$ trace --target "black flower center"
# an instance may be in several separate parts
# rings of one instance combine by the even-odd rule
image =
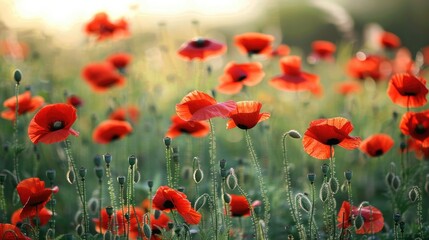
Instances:
[[[180,132],[185,133],[190,133],[190,131],[188,129],[184,128],[180,128]]]
[[[415,96],[418,94],[415,92],[404,92],[404,95],[407,96]]]
[[[172,201],[168,200],[167,200],[163,203],[163,207],[166,209],[173,209],[175,207]]]
[[[326,143],[328,145],[332,145],[330,146],[335,145],[336,145],[340,143],[340,140],[339,140],[335,138],[330,138],[332,139],[328,139]]]
[[[414,130],[415,133],[418,134],[423,134],[425,133],[427,129],[421,124],[418,124]]]
[[[113,136],[112,134],[111,141],[113,141],[118,140],[120,137],[120,135],[114,134]]]
[[[241,129],[245,130],[249,129],[249,127],[243,124],[237,124],[237,127]]]
[[[245,74],[241,74],[239,77],[238,75],[237,82],[240,82],[246,79],[247,77],[247,75]]]
[[[193,47],[198,48],[203,48],[208,46],[209,45],[209,41],[205,39],[201,38],[199,38],[195,40],[191,43]]]
[[[382,153],[384,153],[382,149],[379,149],[375,151],[374,156],[380,156],[384,154]]]
[[[56,121],[52,123],[50,127],[50,130],[53,131],[59,130],[64,128],[64,122],[62,121]]]

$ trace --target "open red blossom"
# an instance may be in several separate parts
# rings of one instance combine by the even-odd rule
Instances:
[[[235,44],[240,52],[241,52],[250,56],[254,54],[259,54],[270,55],[272,52],[272,45],[271,45],[274,40],[274,36],[271,35],[254,32],[247,32],[249,33],[245,33],[238,35],[237,34],[234,38]]]
[[[261,102],[251,101],[241,101],[237,103],[237,108],[228,115],[230,119],[227,123],[227,129],[229,129],[237,127],[245,130],[253,128],[256,124],[262,121],[266,120],[270,117],[270,113],[259,113],[262,106]]]
[[[108,230],[112,231],[113,234],[122,235],[126,234],[128,223],[126,217],[125,219],[125,214],[127,214],[128,208],[126,205],[123,212],[121,208],[109,218],[105,207],[101,212],[101,224],[99,218],[93,218],[92,220],[95,226],[95,230],[99,233],[104,233]],[[138,226],[142,226],[143,222],[143,218],[144,212],[142,208],[135,207],[130,210],[129,217],[130,228],[129,235],[130,239],[136,239],[143,234],[139,229]]]
[[[44,104],[44,98],[40,96],[36,96],[32,97],[30,91],[25,91],[25,92],[19,95],[18,96],[18,115],[22,115],[27,113],[29,112],[33,112]],[[9,108],[8,109],[1,112],[1,117],[8,120],[15,121],[16,117],[15,115],[16,107],[16,97],[14,96],[7,99],[3,102],[3,106],[7,108]]]
[[[209,58],[221,55],[225,53],[227,49],[226,45],[215,40],[210,39],[206,38],[196,38],[182,44],[178,50],[178,55],[188,60],[192,60],[196,59],[202,61],[204,61]]]
[[[92,136],[93,141],[100,144],[107,144],[113,141],[121,139],[130,134],[133,130],[132,126],[127,122],[125,121],[108,119],[100,123],[94,130]]]
[[[13,225],[17,225],[18,223],[26,221],[24,220],[27,218],[30,218],[31,220],[31,224],[32,226],[36,226],[35,220],[36,222],[36,216],[37,216],[39,221],[38,225],[41,226],[43,226],[47,224],[52,216],[52,211],[51,211],[45,207],[44,207],[36,214],[38,215],[30,216],[26,217],[26,218],[22,218],[20,217],[22,210],[22,208],[21,208],[17,210],[13,213],[11,218],[11,222]]]
[[[168,224],[170,222],[170,218],[166,215],[167,214],[161,213],[158,218],[155,218],[154,214],[151,214],[150,224],[152,236],[151,234],[151,240],[161,240],[162,238],[162,231],[160,230],[167,230],[169,229]]]
[[[271,51],[271,57],[277,57],[277,56],[281,57],[289,55],[290,51],[290,47],[288,45],[284,44],[281,44]]]
[[[349,95],[351,94],[360,92],[362,89],[361,84],[357,82],[353,81],[344,81],[346,82],[342,82],[336,85],[336,91],[341,94],[344,95]]]
[[[156,192],[153,198],[153,207],[156,209],[168,211],[172,210],[176,210],[183,218],[188,224],[198,224],[201,219],[201,214],[194,210],[191,206],[191,204],[184,193],[171,188],[167,186],[160,186]]]
[[[14,225],[6,223],[0,223],[0,236],[2,240],[31,240],[31,238],[24,235],[19,228]]]
[[[232,217],[246,217],[251,215],[251,211],[250,209],[261,205],[261,201],[257,200],[258,201],[254,201],[250,206],[245,196],[232,194],[229,194],[230,198],[230,204],[229,202],[230,208],[230,212]]]
[[[390,80],[387,91],[388,94],[393,103],[403,107],[419,107],[425,105],[427,102],[426,95],[428,94],[428,90],[426,86],[426,81],[423,77],[418,77],[408,73],[399,73],[393,75]]]
[[[301,70],[301,57],[297,56],[287,56],[280,59],[280,64],[283,74],[273,77],[269,82],[270,85],[280,90],[287,91],[310,91],[313,93],[317,93],[317,91],[321,89],[320,85],[320,81],[318,76],[310,73],[305,72]]]
[[[414,151],[415,155],[416,158],[420,160],[429,160],[429,146],[423,147],[423,146],[422,142],[413,138],[409,138],[408,141],[406,150],[410,151]]]
[[[126,81],[124,77],[119,74],[116,70],[115,66],[108,62],[101,62],[99,63],[91,63],[85,66],[82,71],[82,77],[90,86],[94,91],[98,92],[102,92],[107,90],[115,86],[121,86],[125,85]]]
[[[356,55],[357,56],[350,59],[347,64],[347,71],[348,75],[354,78],[358,79],[363,80],[367,78],[371,78],[376,81],[383,80],[387,78],[390,74],[392,70],[391,63],[385,58],[381,56],[375,55],[367,55],[361,52]]]
[[[309,127],[305,133],[303,139],[303,146],[305,151],[311,156],[318,159],[327,159],[334,156],[334,151],[333,146],[338,145],[346,149],[351,150],[359,147],[361,141],[359,137],[354,137],[349,135],[353,129],[353,125],[346,118],[340,117],[334,117],[336,118],[321,119],[315,120],[310,123]]]
[[[331,61],[334,59],[333,54],[335,53],[336,49],[336,48],[335,44],[329,41],[321,40],[315,40],[317,41],[313,41],[311,45],[312,49],[312,53],[310,54],[310,58],[311,58],[315,61],[322,60]]]
[[[23,180],[18,184],[16,188],[21,202],[23,206],[22,210],[19,216],[22,219],[29,217],[36,216],[37,212],[43,209],[44,207],[50,199],[52,193],[56,193],[59,191],[59,187],[49,188],[45,188],[45,182],[40,180],[39,178],[30,178]]]
[[[64,103],[57,103],[55,104],[50,104],[43,107],[36,113],[32,119],[29,124],[28,131],[28,135],[31,141],[35,144],[41,142],[46,144],[50,144],[62,141],[66,139],[70,134],[78,137],[79,133],[71,128],[77,117],[76,109],[72,106],[68,104]]]
[[[128,25],[127,21],[123,18],[120,19],[113,23],[109,18],[109,16],[104,12],[98,12],[85,26],[85,32],[90,36],[94,35],[97,39],[97,41],[100,41],[116,37],[129,35]]]
[[[79,96],[75,95],[71,95],[67,97],[66,102],[67,103],[71,105],[76,108],[78,108],[82,106],[84,102],[83,101]]]
[[[179,104],[176,104],[176,112],[178,116],[182,119],[186,121],[198,121],[207,120],[216,117],[227,117],[229,113],[235,109],[236,105],[234,101],[230,100],[225,102],[219,103],[212,97],[205,93],[197,90],[196,90],[189,93],[183,98]]]
[[[131,105],[129,106],[121,107],[117,108],[112,112],[110,113],[109,118],[109,119],[113,120],[126,121],[130,121],[134,123],[136,123],[138,120],[140,115],[140,111],[138,107],[133,105]]]
[[[381,46],[387,49],[393,49],[398,48],[401,46],[401,42],[400,38],[396,35],[390,32],[382,32],[380,36],[380,42]]]
[[[210,131],[210,127],[208,123],[204,121],[200,121],[194,122],[185,121],[178,116],[174,114],[171,118],[172,123],[166,134],[167,137],[174,138],[179,136],[182,134],[188,134],[194,137],[203,137],[207,135]]]
[[[390,150],[393,146],[394,144],[394,140],[389,135],[385,134],[375,134],[370,136],[361,142],[360,146],[360,150],[366,154],[371,157],[378,157],[384,154]]]
[[[122,52],[114,54],[113,54],[107,57],[106,61],[110,63],[117,69],[121,70],[128,66],[132,59],[132,57],[130,54]]]
[[[243,86],[254,86],[261,82],[265,74],[261,64],[256,62],[252,63],[246,63],[240,64],[233,62],[229,62],[226,66],[224,70],[224,74],[219,78],[220,83],[217,87],[216,90],[221,93],[228,94],[234,94],[238,93],[242,90]]]
[[[401,120],[400,125],[400,130],[404,135],[408,135],[417,140],[422,142],[422,147],[429,147],[429,110],[419,112],[408,112],[404,114]]]
[[[348,201],[344,201],[339,211],[337,219],[338,222],[337,227],[344,229],[351,227],[353,224],[353,220],[359,215],[361,215],[364,221],[363,225],[360,229],[356,229],[356,234],[371,234],[379,232],[383,229],[384,225],[384,219],[382,214],[380,210],[372,206],[364,206],[360,208],[353,206],[352,207]]]

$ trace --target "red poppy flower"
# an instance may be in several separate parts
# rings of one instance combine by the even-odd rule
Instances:
[[[428,94],[428,90],[426,86],[426,81],[424,78],[415,76],[411,74],[405,73],[399,73],[392,76],[389,83],[388,87],[387,92],[390,98],[394,103],[403,107],[419,107],[425,105],[427,101],[426,96]]]
[[[32,97],[30,91],[25,91],[25,92],[19,95],[18,96],[18,115],[22,115],[29,112],[33,112],[44,104],[44,98],[39,96]],[[8,120],[15,121],[16,117],[15,115],[16,105],[16,97],[14,96],[7,99],[3,102],[4,107],[7,107],[8,109],[1,112],[1,117]]]
[[[194,122],[185,121],[175,114],[171,119],[172,124],[166,134],[167,137],[174,138],[179,136],[182,134],[188,134],[194,137],[203,137],[207,135],[210,131],[210,127],[208,123],[204,121],[200,121]]]
[[[421,52],[423,57],[423,64],[425,65],[429,65],[429,46],[425,46],[427,47],[422,48]]]
[[[92,136],[93,141],[100,144],[107,144],[113,141],[118,140],[123,138],[132,132],[133,128],[132,127],[129,123],[125,121],[115,120],[109,120],[111,119],[101,122],[94,130]]]
[[[199,60],[204,61],[209,58],[221,55],[225,53],[227,49],[226,45],[215,40],[204,38],[195,38],[190,41],[183,43],[178,50],[178,55],[188,60],[193,60],[195,59]]]
[[[284,74],[276,76],[270,80],[269,84],[278,89],[286,91],[304,91],[304,90],[313,92],[316,90],[320,89],[319,78],[317,75],[312,74],[305,72],[301,70],[301,58],[298,56],[285,56],[280,61],[280,65]]]
[[[67,97],[66,102],[66,103],[71,105],[76,108],[78,108],[82,106],[83,104],[83,100],[79,97],[76,95],[71,95]]]
[[[380,36],[380,42],[381,46],[387,49],[393,49],[397,48],[401,46],[401,42],[400,38],[396,35],[390,32],[383,32]]]
[[[380,210],[372,206],[366,206],[359,208],[354,206],[350,206],[350,202],[344,201],[339,211],[337,219],[339,228],[345,229],[353,225],[352,219],[354,219],[360,214],[364,220],[364,224],[360,229],[356,229],[356,234],[371,234],[379,232],[383,229],[384,225],[384,219],[382,214]]]
[[[94,91],[101,92],[105,91],[115,86],[123,86],[126,82],[124,77],[117,72],[115,66],[108,62],[102,62],[100,63],[92,63],[85,66],[82,71],[82,77],[91,87]]]
[[[314,61],[322,60],[331,61],[335,58],[332,57],[336,50],[336,48],[335,44],[329,41],[319,40],[315,41],[313,41],[311,45],[312,49],[312,53],[310,54],[310,58]]]
[[[171,188],[167,186],[160,186],[156,192],[153,198],[153,207],[156,209],[169,211],[172,210],[176,210],[183,218],[188,224],[198,224],[201,219],[201,214],[194,210],[191,206],[191,204],[184,193]]]
[[[96,14],[92,20],[85,25],[85,32],[89,35],[93,35],[97,37],[97,41],[105,40],[110,38],[129,35],[128,24],[125,19],[122,18],[115,22],[111,22],[108,16],[105,12],[101,12]]]
[[[245,130],[253,128],[256,124],[262,121],[266,120],[270,117],[270,113],[259,113],[262,106],[261,102],[251,101],[241,101],[237,103],[237,108],[228,115],[230,119],[227,123],[227,129],[229,129],[237,127]]]
[[[288,45],[284,44],[280,44],[277,48],[273,49],[270,55],[272,56],[270,57],[274,57],[278,56],[281,57],[289,55],[290,51],[290,47]]]
[[[182,119],[186,121],[198,121],[207,120],[216,117],[227,117],[229,113],[235,109],[236,105],[234,101],[230,100],[225,102],[219,103],[212,97],[205,93],[197,90],[196,90],[189,93],[183,98],[179,104],[176,104],[176,112],[178,116]]]
[[[0,55],[12,59],[18,60],[22,60],[26,59],[29,53],[29,48],[27,44],[23,42],[19,42],[13,39],[7,39],[0,42]]]
[[[384,154],[390,150],[393,146],[394,145],[394,141],[389,135],[385,134],[375,134],[370,136],[366,139],[361,142],[360,146],[360,150],[366,154],[371,157],[378,157]]]
[[[100,219],[96,218],[92,219],[93,223],[94,223],[95,229],[98,233],[104,233],[108,230],[113,231],[111,232],[118,235],[122,235],[126,233],[128,224],[125,215],[127,212],[128,207],[126,205],[123,212],[121,208],[120,210],[116,211],[116,214],[112,214],[109,223],[109,217],[107,213],[105,207],[101,212],[101,230],[100,227]],[[142,226],[143,222],[143,218],[144,212],[141,208],[135,206],[133,210],[131,208],[129,222],[130,220],[130,225],[129,238],[136,239],[140,235],[141,237],[142,232],[138,230],[138,225]],[[115,217],[115,219],[112,218]]]
[[[123,69],[128,66],[132,59],[131,55],[127,53],[121,53],[118,53],[110,55],[106,60],[108,62],[112,64],[115,68],[120,70]]]
[[[150,222],[151,232],[152,233],[151,240],[161,240],[162,238],[162,231],[160,230],[164,229],[168,230],[168,223],[170,222],[170,218],[166,215],[167,214],[161,213],[159,217],[156,219],[152,213]]]
[[[108,118],[112,120],[127,121],[129,120],[135,123],[137,122],[139,118],[140,112],[137,106],[131,105],[130,106],[122,107],[120,107],[111,112]]]
[[[342,117],[334,117],[336,118],[322,119],[315,120],[311,122],[309,127],[305,133],[303,139],[303,146],[305,151],[311,156],[318,159],[327,159],[334,156],[334,151],[333,146],[338,145],[346,149],[351,150],[359,147],[360,141],[361,141],[359,137],[353,137],[349,135],[353,129],[353,126],[350,121]]]
[[[414,62],[412,58],[411,52],[406,48],[401,48],[396,51],[396,53],[395,57],[392,62],[392,67],[393,73],[408,73],[412,74],[416,72],[416,67]]]
[[[249,203],[247,201],[246,197],[241,195],[229,194],[229,195],[231,199],[229,204],[230,206],[230,210],[231,216],[236,217],[243,217],[250,216],[251,214],[250,207],[254,208],[255,207],[261,205],[261,201],[254,201],[249,207]]]
[[[29,178],[24,180],[23,180],[18,184],[16,188],[21,201],[23,207],[19,217],[22,219],[32,216],[35,216],[37,212],[43,209],[46,204],[50,199],[52,193],[56,193],[59,191],[59,187],[49,188],[45,188],[45,182],[40,180],[39,178]]]
[[[261,82],[265,74],[260,63],[248,63],[238,64],[234,62],[229,62],[226,66],[224,70],[224,74],[219,78],[220,83],[216,89],[218,92],[226,94],[235,94],[240,92],[244,85],[249,86],[254,86]]]
[[[28,130],[28,134],[31,141],[35,144],[41,142],[47,144],[51,144],[57,142],[63,141],[71,134],[75,136],[79,136],[79,133],[71,128],[71,127],[77,118],[76,109],[72,106],[68,104],[64,103],[48,104],[42,108],[36,113],[32,119],[29,124]]]
[[[419,112],[408,112],[404,114],[401,120],[400,125],[401,132],[405,135],[409,135],[417,140],[422,142],[422,147],[429,147],[429,110]]]
[[[241,52],[250,56],[254,54],[261,54],[270,55],[272,51],[272,47],[271,45],[274,40],[274,36],[266,34],[259,33],[253,32],[248,32],[250,33],[239,34],[241,35],[236,35],[234,38],[235,44],[240,52]]]
[[[415,155],[416,158],[420,160],[429,160],[429,146],[423,147],[423,146],[422,142],[413,138],[409,138],[407,143],[408,143],[406,150],[410,151],[414,151]]]
[[[336,91],[341,94],[343,95],[347,95],[359,92],[362,90],[361,84],[357,83],[359,82],[348,81],[344,81],[346,82],[342,82],[336,85]]]
[[[0,223],[0,235],[2,240],[31,240],[31,238],[24,235],[19,228],[11,224],[4,223]]]
[[[383,57],[375,55],[368,55],[368,56],[361,52],[355,55],[357,56],[350,59],[347,64],[347,72],[351,77],[362,80],[369,77],[376,81],[382,80],[387,78],[390,74],[392,70],[391,65],[388,60]]]
[[[39,226],[43,226],[47,224],[49,221],[53,213],[48,209],[45,207],[44,207],[36,214],[38,215],[31,216],[27,216],[32,219],[31,223],[32,227],[36,225],[34,221],[35,221],[35,217],[37,216],[39,220]],[[22,211],[22,208],[20,208],[13,213],[11,218],[11,222],[13,225],[17,225],[19,222],[23,222],[25,219],[26,218],[21,218],[20,215]]]

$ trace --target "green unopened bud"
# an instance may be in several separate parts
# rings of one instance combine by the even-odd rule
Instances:
[[[322,163],[321,169],[323,174],[326,175],[329,173],[329,165],[325,163],[323,165]]]
[[[172,222],[168,222],[167,226],[169,230],[170,229],[173,229],[175,224]]]
[[[396,191],[400,188],[401,184],[401,180],[400,180],[399,176],[394,176],[394,177],[391,182],[391,188],[395,191]]]
[[[332,177],[334,178],[330,178],[329,183],[330,188],[332,193],[334,193],[334,194],[338,192],[339,188],[339,183],[337,179],[338,178]]]
[[[206,194],[204,194],[199,197],[197,199],[194,204],[194,208],[196,211],[200,211],[198,210],[201,209],[205,204],[207,200],[207,198]]]
[[[300,193],[296,195],[296,200],[301,209],[308,213],[309,212],[311,211],[312,206],[311,202],[307,196],[304,194]]]
[[[52,181],[55,179],[56,175],[56,171],[54,169],[50,169],[46,171],[46,175],[49,180]]]
[[[103,236],[103,240],[112,240],[113,238],[113,233],[109,230],[105,232]]]
[[[154,211],[154,217],[155,219],[159,219],[160,215],[161,217],[162,211],[157,209]]]
[[[320,189],[319,194],[319,198],[320,198],[322,202],[324,202],[328,199],[330,191],[329,186],[329,184],[327,183],[323,183]]]
[[[410,201],[414,203],[419,197],[419,190],[418,192],[417,187],[414,187],[409,191],[408,196],[410,200]]]
[[[313,184],[315,180],[316,174],[314,173],[309,173],[308,172],[307,177],[311,184]]]
[[[95,173],[97,177],[101,180],[104,174],[104,171],[102,167],[96,167],[95,169]]]
[[[293,138],[297,139],[301,138],[301,134],[297,131],[295,130],[291,130],[287,132],[288,135]]]
[[[199,168],[195,169],[195,170],[193,174],[193,179],[196,184],[197,182],[197,184],[201,182],[204,176],[204,175],[203,171]]]
[[[146,222],[143,227],[143,231],[145,236],[146,236],[147,239],[151,239],[152,231],[150,227]]]
[[[345,175],[346,180],[350,182],[352,178],[352,171],[350,170],[348,170],[344,172],[344,177]]]
[[[354,225],[356,229],[357,230],[361,229],[363,227],[364,223],[364,219],[361,214],[358,214],[355,219],[354,221]]]
[[[136,164],[137,160],[137,159],[134,155],[130,155],[132,156],[129,156],[128,161],[130,166],[134,166]]]
[[[223,179],[225,179],[228,175],[227,169],[223,168],[220,169],[220,174]]]
[[[85,177],[87,173],[87,169],[83,167],[82,166],[79,170],[79,175],[81,178],[85,178]]]
[[[220,160],[220,168],[223,169],[224,169],[226,165],[226,161],[227,160],[224,159]]]
[[[112,206],[108,206],[107,208],[106,206],[106,212],[109,217],[111,217],[113,213],[113,207]]]
[[[124,176],[119,176],[118,175],[117,180],[120,185],[123,185],[125,183],[126,177]]]
[[[392,172],[388,172],[385,177],[386,184],[389,186],[391,186],[392,181],[395,176],[396,175]]]
[[[22,81],[22,74],[20,70],[18,69],[17,68],[14,72],[14,79],[17,85],[18,84],[19,86],[21,79]]]
[[[101,165],[102,160],[102,156],[98,154],[94,157],[93,162],[94,160],[94,164],[96,167],[100,167]]]
[[[231,201],[231,196],[229,194],[225,193],[224,192],[223,197],[224,202],[229,204]]]
[[[109,166],[112,160],[112,156],[108,153],[104,155],[103,155],[105,163],[108,165],[106,166]]]
[[[171,146],[172,140],[170,137],[164,137],[163,141],[164,141],[165,146],[168,148]]]
[[[234,190],[237,186],[238,182],[237,184],[238,179],[237,181],[237,175],[236,177],[235,172],[233,168],[230,169],[230,174],[228,175],[226,179],[226,183],[229,189]]]

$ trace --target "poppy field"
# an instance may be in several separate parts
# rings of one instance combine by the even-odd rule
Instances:
[[[0,123],[0,239],[307,239],[429,239],[429,112],[428,108],[429,42],[412,52],[399,35],[381,27],[371,32],[371,44],[360,41],[314,39],[303,49],[283,41],[282,32],[256,28],[210,30],[197,20],[189,22],[182,34],[176,34],[167,22],[161,22],[150,31],[142,31],[132,17],[113,17],[107,12],[96,12],[81,25],[82,40],[78,48],[59,47],[48,37],[0,38],[0,100],[2,104]]]

